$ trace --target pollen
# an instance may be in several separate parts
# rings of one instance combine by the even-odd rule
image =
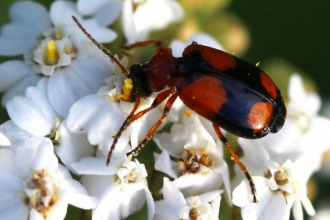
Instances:
[[[51,208],[58,202],[59,196],[57,192],[58,188],[57,184],[54,180],[50,174],[50,172],[44,169],[39,170],[35,170],[31,168],[32,179],[26,183],[25,197],[27,205],[36,210],[42,216],[46,219],[46,218],[51,216]]]
[[[191,115],[190,111],[186,110],[185,113],[185,114],[187,117],[191,117]]]
[[[119,99],[122,99],[126,101],[130,101],[131,99],[131,94],[133,87],[133,83],[132,79],[128,79],[130,78],[126,79],[125,78],[124,84],[122,88],[123,88],[123,94],[121,94],[119,95]]]
[[[46,64],[51,65],[53,65],[57,63],[58,61],[58,52],[56,48],[56,42],[52,39],[48,41],[47,46],[46,52],[47,56],[46,60]]]

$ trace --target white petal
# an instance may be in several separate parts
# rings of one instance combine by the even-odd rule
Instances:
[[[48,93],[49,99],[52,105],[57,112],[63,116],[67,116],[70,108],[74,102],[81,98],[85,96],[96,92],[104,84],[104,80],[109,73],[107,67],[103,63],[103,62],[93,58],[87,58],[89,59],[78,60],[74,60],[71,66],[60,70],[56,70],[53,76],[49,80],[48,89]]]
[[[23,77],[31,73],[31,69],[25,62],[21,61],[11,60],[13,61],[8,61],[1,64],[0,67],[0,79],[1,77],[0,86],[0,92],[2,92],[13,86],[16,83],[23,79]]]
[[[198,42],[196,43],[200,44],[214,48],[220,50],[224,50],[224,49],[214,38],[209,35],[205,33],[196,33],[189,37],[189,38],[187,42],[185,43],[188,45],[192,44],[193,41]]]
[[[99,198],[101,198],[105,193],[109,186],[114,185],[116,181],[115,178],[111,178],[111,176],[107,175],[84,175],[83,177],[82,175],[81,181],[83,185],[87,190],[89,195]]]
[[[285,198],[281,192],[275,192],[271,191],[267,185],[267,179],[263,177],[259,177],[253,176],[254,182],[256,186],[258,198],[258,203],[253,203],[252,201],[250,187],[246,180],[242,181],[242,183],[234,189],[233,194],[233,204],[242,208],[241,214],[243,219],[253,220],[254,219],[269,219],[274,220],[281,219],[285,216],[286,204]]]
[[[10,146],[11,144],[10,140],[2,133],[0,131],[0,145],[3,146]]]
[[[290,79],[289,84],[289,89],[288,93],[291,101],[295,102],[300,105],[304,105],[305,99],[305,90],[303,86],[303,82],[299,74],[293,74]]]
[[[173,181],[173,182],[180,190],[186,197],[201,194],[206,192],[212,190],[218,189],[222,184],[223,183],[221,174],[219,173],[213,172],[209,170],[208,171],[200,169],[199,173],[197,174],[190,174],[184,175]]]
[[[90,15],[94,13],[99,9],[105,6],[109,1],[110,0],[96,0],[92,1],[88,0],[79,0],[77,4],[77,9],[78,7],[79,12],[85,15]]]
[[[101,151],[108,152],[113,141],[112,135],[116,133],[122,124],[126,117],[126,116],[122,111],[118,103],[112,101],[107,98],[100,97],[92,95],[84,98],[80,100],[71,108],[70,113],[68,119],[68,128],[74,132],[85,132],[82,130],[88,130],[88,139],[91,144],[98,145]],[[117,144],[117,150],[121,151],[127,146],[128,140],[128,132],[124,132]]]
[[[103,8],[102,6],[99,10],[94,13],[94,17],[98,22],[101,26],[107,26],[111,24],[116,20],[119,15],[121,11],[122,7],[122,1],[118,0],[112,0],[109,2],[108,0],[108,4],[106,4]]]
[[[143,40],[147,36],[148,32],[154,29],[158,29],[163,28],[171,22],[176,21],[182,19],[183,15],[183,11],[180,5],[176,1],[168,0],[153,0],[151,1],[147,1],[146,4],[137,7],[135,11],[133,16],[135,27],[139,36],[138,40]]]
[[[221,164],[220,167],[219,167],[223,182],[224,182],[224,184],[227,194],[229,202],[229,204],[230,204],[232,200],[231,195],[231,190],[229,174],[229,169],[227,163],[226,164],[225,162]]]
[[[130,215],[138,211],[142,208],[145,203],[146,199],[145,195],[145,191],[142,189],[141,189],[137,191],[134,188],[133,191],[129,193],[128,192],[121,196],[122,202],[121,200],[120,209],[120,213],[121,219],[127,218]],[[116,211],[115,209],[110,215],[112,216]]]
[[[69,204],[70,204],[79,208],[84,209],[91,209],[96,207],[98,201],[97,198],[82,194],[76,193],[74,193],[69,191],[65,193],[65,197]]]
[[[215,199],[218,198],[219,195],[223,193],[223,190],[214,190],[216,191],[211,191],[198,196],[201,201],[201,203],[207,203],[211,202]]]
[[[12,22],[1,29],[2,35],[0,39],[0,54],[5,55],[18,55],[23,53],[33,48],[37,45],[37,36],[41,31],[50,27],[50,21],[47,10],[40,4],[33,2],[18,2],[14,3],[10,9],[10,15]]]
[[[164,200],[159,200],[161,201],[155,201],[155,213],[154,220],[166,220],[179,219],[179,213],[176,213],[172,210],[173,206],[170,206],[168,202]]]
[[[156,170],[160,171],[164,173],[165,173],[171,177],[175,179],[178,177],[178,170],[174,170],[175,167],[172,160],[171,160],[169,155],[166,151],[162,151],[162,152],[159,156],[159,157],[154,160],[156,161],[154,166]]]
[[[64,120],[59,129],[60,135],[61,135],[60,140],[60,144],[55,147],[56,153],[60,158],[64,165],[65,164],[72,172],[71,163],[76,162],[77,162],[82,158],[87,157],[92,155],[95,149],[92,145],[90,145],[87,139],[87,135],[85,134],[75,134],[68,130],[66,120]]]
[[[10,9],[10,13],[12,21],[14,22],[33,29],[36,31],[42,31],[50,27],[51,24],[50,21],[47,9],[42,5],[35,2],[25,1],[21,2],[15,2]]]
[[[30,209],[30,213],[29,216],[31,220],[43,220],[43,216],[35,209]],[[57,204],[58,203],[54,204],[57,205]]]
[[[50,139],[44,138],[41,142],[35,150],[34,149],[33,155],[31,155],[32,160],[32,164],[28,167],[34,168],[35,170],[46,169],[49,171],[54,171],[57,169],[58,165],[58,160],[55,154],[54,153],[53,145]],[[17,150],[22,158],[26,157],[26,155],[24,155],[25,150],[23,151],[24,148],[18,148]]]
[[[121,202],[121,198],[119,185],[115,184],[111,186],[113,187],[109,187],[102,197],[99,201],[99,203],[95,209],[93,211],[93,216],[92,214],[93,219],[103,220],[104,219],[105,220],[109,218],[109,215],[112,211],[117,209]],[[117,218],[113,217],[111,218],[115,219]]]
[[[218,196],[218,197],[213,200],[211,204],[212,208],[212,212],[213,216],[215,219],[218,218],[220,210],[221,195]]]
[[[169,178],[164,177],[163,181],[164,183],[163,189],[163,193],[164,199],[169,201],[169,202],[175,209],[180,210],[180,208],[186,205],[186,202],[183,195],[175,185],[175,184],[168,179]]]
[[[26,98],[20,97],[19,96],[15,97],[7,103],[7,107],[8,113],[17,126],[24,130],[29,132],[37,136],[44,136],[50,133],[56,122],[57,116],[49,104],[46,98],[37,88],[33,87],[29,87],[26,92]],[[21,110],[24,109],[24,112]]]
[[[244,152],[244,158],[248,158],[246,159],[249,160],[249,167],[253,167],[255,168],[259,167],[263,168],[265,164],[265,162],[269,160],[269,155],[267,151],[265,149],[263,145],[256,141],[252,140],[245,139],[243,138],[239,138],[238,141]]]
[[[152,196],[150,191],[149,190],[147,186],[143,189],[145,190],[147,205],[148,209],[148,220],[150,220],[154,218],[155,212],[155,204]]]
[[[220,50],[224,50],[222,46],[213,38],[209,35],[204,33],[196,33],[192,35],[191,35],[187,41],[188,42],[184,42],[177,40],[173,40],[170,45],[170,46],[172,49],[173,56],[177,57],[181,57],[184,50],[186,46],[190,45],[194,41],[198,43],[199,44],[215,48]]]
[[[293,215],[295,220],[303,220],[303,212],[301,204],[299,200],[295,200],[293,204]]]
[[[12,175],[4,174],[0,174],[0,198],[1,196],[0,205],[0,210],[1,214],[0,216],[0,220],[17,219],[27,219],[28,217],[28,211],[29,207],[25,204],[24,199],[19,195],[21,194],[23,190],[23,186],[22,182],[20,178]]]
[[[102,158],[87,157],[81,159],[80,162],[75,162],[71,164],[72,168],[79,174],[96,175],[114,175],[117,171],[118,167],[112,164],[119,164],[119,161],[116,160],[116,157],[113,157],[112,163],[111,165],[107,167],[106,164],[106,160]]]
[[[306,211],[309,216],[313,216],[315,215],[315,211],[312,204],[308,198],[307,195],[303,194],[301,194],[300,197],[301,202],[303,205]]]
[[[184,146],[186,142],[188,134],[185,128],[180,124],[174,124],[171,128],[170,134],[165,132],[160,134],[156,134],[153,140],[155,141],[158,146],[158,147],[167,152],[172,156],[177,158],[181,156],[184,151]]]
[[[63,199],[63,192],[61,192],[60,191],[58,200],[53,206],[52,204],[51,210],[51,214],[52,212],[51,218],[48,219],[51,220],[64,219],[66,215],[68,207],[68,203]],[[40,220],[44,220],[44,217],[38,212]],[[32,209],[31,212],[31,214],[33,210],[35,210],[36,209]],[[32,216],[31,219],[32,220]]]
[[[111,42],[117,38],[117,34],[116,32],[111,30],[107,28],[98,28],[97,30],[93,31],[92,30],[93,36],[98,42],[103,43],[107,43]]]
[[[182,57],[182,53],[187,45],[181,41],[179,40],[173,40],[172,42],[171,40],[170,48],[172,48],[172,53],[174,57]]]
[[[1,31],[2,35],[0,38],[0,55],[5,56],[14,56],[22,54],[36,47],[37,45],[37,38],[35,37],[35,33],[30,30],[23,30],[28,28],[27,27],[23,27],[19,25],[11,24],[10,25],[4,26]],[[22,35],[18,36],[17,35],[18,33]]]
[[[52,21],[55,26],[59,26],[64,25],[73,24],[74,22],[71,16],[73,15],[74,16],[79,20],[81,18],[78,13],[75,5],[73,2],[63,1],[56,1],[54,2],[53,2],[50,8],[50,16]]]
[[[22,78],[22,80],[21,80],[8,89],[5,94],[2,98],[2,105],[5,106],[7,102],[15,96],[20,95],[24,95],[27,88],[27,87],[31,86],[35,86],[39,80],[39,78],[37,75],[33,74],[29,74]]]
[[[70,107],[77,99],[74,94],[71,87],[70,86],[70,82],[67,78],[68,72],[68,68],[64,68],[64,69],[56,71],[56,74],[49,78],[48,87],[48,94],[49,100],[51,103],[56,112],[63,116],[66,116],[68,112]]]
[[[6,122],[0,126],[0,132],[3,132],[9,139],[11,143],[10,149],[15,149],[21,147],[29,147],[33,148],[37,146],[41,141],[44,137],[37,137],[28,132],[26,132],[18,127],[16,126],[14,122],[10,120]]]
[[[137,31],[134,24],[133,19],[133,15],[132,0],[125,0],[123,4],[123,11],[122,15],[123,27],[124,33],[127,40],[127,43],[131,43],[136,42],[137,38]]]

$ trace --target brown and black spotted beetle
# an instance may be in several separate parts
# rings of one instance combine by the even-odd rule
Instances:
[[[219,127],[242,138],[255,139],[263,137],[270,132],[275,133],[281,129],[285,122],[286,110],[283,99],[279,90],[269,76],[256,66],[220,50],[198,44],[194,42],[185,48],[181,57],[173,57],[171,49],[164,47],[157,43],[157,49],[150,61],[144,64],[135,64],[131,66],[129,73],[113,55],[93,38],[82,26],[74,16],[73,18],[79,27],[93,43],[120,67],[123,73],[133,84],[131,95],[135,101],[133,109],[114,138],[113,143],[109,152],[106,164],[110,163],[111,156],[117,142],[124,130],[134,121],[138,119],[167,99],[161,118],[151,127],[143,140],[127,155],[136,154],[141,150],[152,137],[169,112],[175,100],[179,97],[187,107],[213,123],[214,130],[219,138],[228,148],[233,159],[244,173],[250,185],[253,202],[257,202],[255,185],[251,176],[246,167],[240,160],[222,133]],[[140,103],[140,97],[148,97],[154,92],[159,92],[151,106],[145,110],[135,113]],[[124,48],[130,49],[156,43],[156,41],[137,42]]]

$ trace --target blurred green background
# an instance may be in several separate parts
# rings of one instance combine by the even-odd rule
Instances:
[[[329,71],[330,59],[329,53],[330,43],[326,42],[330,39],[330,1],[313,1],[309,0],[289,1],[257,0],[250,1],[234,0],[205,1],[197,0],[181,0],[182,4],[186,13],[184,20],[176,24],[172,24],[165,30],[154,32],[150,38],[169,42],[174,38],[186,39],[190,33],[197,31],[203,31],[214,37],[224,46],[226,50],[252,63],[260,62],[260,67],[272,76],[282,89],[286,90],[288,75],[297,72],[309,78],[313,89],[317,89],[323,100],[330,97],[330,75]],[[311,183],[314,208],[325,201],[330,202],[329,180],[321,182],[319,176],[315,175]],[[8,9],[13,0],[0,0],[0,27],[9,22]],[[119,39],[107,46],[114,52],[125,42],[122,35],[120,21],[111,26],[119,33]],[[142,55],[141,61],[136,58],[141,56],[132,57],[134,61],[145,62],[155,49],[151,48],[137,52]],[[0,123],[9,120],[5,110],[0,108]],[[151,151],[143,150],[139,159],[144,157],[150,158]],[[47,0],[39,1],[48,8],[52,1]],[[0,57],[0,63],[13,58]],[[239,217],[232,214],[223,214],[225,218],[232,217]],[[145,167],[152,166],[152,161],[147,161]],[[139,218],[136,216],[129,219]],[[316,181],[318,185],[312,184]],[[149,176],[154,175],[153,171]],[[78,219],[73,217],[70,219]]]

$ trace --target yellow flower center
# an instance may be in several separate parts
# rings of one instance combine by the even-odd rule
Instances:
[[[57,50],[56,48],[56,44],[55,40],[52,39],[48,41],[46,51],[47,56],[46,58],[46,62],[44,62],[48,65],[53,65],[57,63],[59,59],[59,55]]]
[[[132,79],[126,78],[128,79],[125,79],[123,87],[123,94],[121,94],[119,95],[119,99],[122,99],[126,101],[130,101],[131,99],[131,93],[133,88],[133,84]]]

